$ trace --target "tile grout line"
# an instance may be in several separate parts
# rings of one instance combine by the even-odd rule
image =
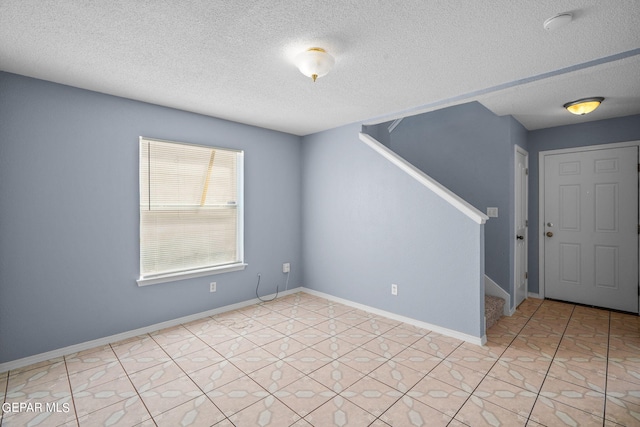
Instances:
[[[310,374],[326,366],[333,362],[328,362],[308,373],[301,371],[294,366],[290,365],[294,369],[299,372],[304,376],[299,379],[308,378],[313,381],[318,382],[322,386],[323,386],[335,394],[329,401],[337,396],[341,396],[352,404],[356,404],[346,398],[340,395],[342,393],[336,393],[334,390],[327,387],[323,384],[317,381],[310,376]],[[333,317],[327,316],[323,314],[318,312],[318,310],[321,310],[325,307],[319,309],[307,308],[303,306],[302,309],[307,310],[327,318],[316,324],[312,325],[308,325],[304,322],[297,320],[296,321],[301,323],[307,327],[295,333],[299,333],[311,328],[319,324],[326,322],[330,320],[338,320]],[[293,408],[288,405],[272,393],[266,390],[271,396],[282,404],[289,409],[299,417],[299,419],[296,423],[302,420],[307,422],[305,418],[312,413],[325,404],[326,402],[309,412],[309,414],[303,416],[299,413]],[[290,357],[298,353],[307,349],[313,349],[314,345],[309,345],[302,343],[299,341],[295,340],[295,338],[291,338],[290,335],[284,335],[284,337],[288,337],[293,340],[300,343],[305,346],[303,349],[293,353],[286,357]],[[349,327],[345,331],[355,328],[355,325],[348,325]],[[328,337],[320,341],[320,342],[324,341],[333,337],[333,336],[329,335]],[[284,359],[280,359],[277,355],[273,355],[281,361],[287,363]],[[299,304],[292,305],[297,309],[301,308]],[[278,309],[277,313],[280,314],[280,312]],[[331,361],[335,361],[338,359],[334,359]],[[356,349],[361,347],[359,345]],[[294,319],[287,319],[290,320],[296,320]],[[286,320],[280,323],[284,323]],[[287,387],[286,385],[282,388]],[[323,352],[322,354],[326,356]],[[332,357],[331,355],[327,357]],[[348,312],[342,313],[344,314]],[[338,322],[341,323],[343,322]],[[363,409],[365,408],[360,408]]]
[[[79,426],[80,423],[77,408],[75,402],[74,394],[70,379],[69,369],[67,364],[67,360],[66,355],[63,359],[65,366],[66,377],[69,388],[71,400],[73,406],[76,422]]]
[[[237,366],[225,356],[223,356],[230,364],[234,366],[246,376],[253,381],[261,388],[270,396],[272,397],[290,410],[298,416],[301,421],[305,418],[296,411],[280,399],[273,393],[266,389],[260,384],[252,378],[251,379],[250,374],[258,370],[256,370],[250,373],[245,372],[245,371],[238,366]],[[250,406],[258,402],[255,402],[235,412],[231,415],[234,415],[246,409]],[[293,366],[291,367],[304,375],[301,379],[308,376],[308,375]],[[307,326],[300,331],[297,332],[301,332],[311,327],[312,326],[306,325],[304,322],[299,322],[305,325],[305,326]],[[288,363],[276,355],[273,355],[273,354],[269,352],[271,354],[279,360],[277,361],[283,361],[281,362]],[[277,325],[281,323],[284,323],[290,320],[294,320],[296,319],[290,318],[286,319],[281,322],[276,324]],[[283,334],[283,338],[288,337],[293,340],[299,342],[293,338],[290,337],[290,335]],[[297,352],[293,353],[292,354],[292,355],[311,347],[305,345],[305,348]],[[266,325],[262,324],[265,328],[274,329],[270,326]],[[269,301],[265,303],[261,303],[261,305],[266,306]],[[233,424],[233,422],[227,417],[226,419],[231,423]],[[267,307],[267,309],[272,310],[270,311],[275,312],[277,311],[271,309]],[[296,307],[297,310],[297,305],[292,305],[292,307]],[[247,351],[244,352],[239,354],[243,354],[249,352]],[[246,339],[252,342],[249,338],[244,338]],[[280,314],[278,310],[277,312],[279,314]],[[279,331],[275,330],[277,331],[275,332],[281,332]],[[258,345],[254,343],[257,347]],[[296,320],[297,323],[299,321]],[[309,377],[309,378],[313,380],[313,379]],[[258,346],[261,347],[263,346]],[[233,355],[236,356],[238,355]],[[273,362],[276,363],[278,362]]]
[[[553,366],[554,361],[561,343],[563,339],[572,317],[575,311],[576,305],[573,305],[572,310],[571,308],[571,313],[568,318],[567,323],[561,335],[560,339],[552,357],[551,361],[540,387],[530,413],[527,419],[527,424],[529,420],[537,423],[537,421],[531,419],[531,415],[541,393],[543,386],[547,379],[552,366]],[[579,407],[575,409],[580,409]],[[574,406],[568,405],[572,407]]]
[[[441,363],[443,359],[441,361],[428,372],[422,376],[420,380],[405,392],[400,392],[401,394],[388,408],[379,415],[375,417],[375,414],[371,414],[368,410],[367,412],[374,416],[375,418],[373,422],[380,420],[382,422],[386,424],[381,418],[386,412],[387,412],[404,397],[406,396],[413,387],[425,378],[426,378],[431,371]],[[411,346],[420,340],[429,335],[430,332],[428,333],[422,337],[417,339],[410,345],[406,345],[404,349],[400,352],[407,350],[406,349],[412,348]],[[397,325],[392,328],[389,331],[399,327],[401,325]],[[384,363],[386,363],[392,359],[393,358],[388,358],[386,362]],[[371,371],[371,372],[365,375],[365,376],[369,376],[373,371]],[[410,399],[415,400],[411,396],[409,396]],[[374,338],[366,343],[371,342]],[[369,378],[371,378],[375,380],[375,378],[371,377]],[[396,362],[397,363],[398,363],[402,365],[402,363]],[[432,406],[426,405],[427,406],[431,407]],[[459,346],[455,348],[457,349]],[[398,352],[396,355],[399,354]],[[400,390],[395,389],[398,391]]]
[[[408,395],[408,393],[416,386],[414,385],[408,390],[404,392],[401,392],[401,396],[397,399],[395,400],[393,404],[388,407],[385,411],[375,418],[374,422],[379,419],[381,422],[385,422],[381,418],[384,414],[390,410],[394,405],[404,397]],[[448,356],[458,349],[462,347],[463,343],[464,342],[460,342],[445,358],[442,358],[438,364],[434,366],[431,370],[422,376],[421,378],[416,384],[423,380],[425,378],[444,361],[445,361]],[[410,345],[407,345],[403,351],[409,348],[413,348],[412,345],[419,341],[421,339],[427,336],[434,331],[431,331],[425,335],[421,338],[419,338],[414,342]],[[444,415],[449,416],[438,409],[426,404],[425,405],[431,408]],[[450,417],[451,419],[448,424],[452,421],[453,421],[457,412],[455,413],[453,417]],[[458,408],[458,412],[462,406],[466,403],[466,399],[465,402]],[[407,396],[411,399],[420,401],[410,396]],[[393,329],[398,327],[401,325],[396,325]],[[387,362],[392,359],[388,358]],[[365,376],[369,376],[370,373],[365,375]],[[438,357],[440,357],[436,355],[432,356]],[[402,363],[398,362],[396,363],[398,363],[402,365]],[[455,365],[455,362],[451,362],[449,363],[454,363]],[[372,377],[371,377],[369,378],[376,379]],[[472,395],[470,394],[469,398]],[[497,358],[496,361],[497,363]]]
[[[152,414],[144,400],[140,394],[140,393],[131,380],[130,375],[125,368],[120,358],[113,348],[112,344],[110,342],[109,346],[117,359],[119,364],[123,370],[126,376],[141,402],[147,411],[149,415],[151,421],[157,426],[157,425]],[[155,342],[150,334],[144,334],[151,338]],[[79,425],[79,420],[78,423]]]
[[[262,389],[270,396],[272,397],[290,410],[298,416],[300,420],[304,420],[305,416],[303,416],[280,399],[273,393],[266,389],[260,384],[256,382],[257,385]],[[245,372],[245,371],[238,366],[237,366],[230,360],[224,355],[221,355],[225,360],[226,361],[236,368],[246,376],[248,377],[255,382],[250,376],[250,373]],[[288,318],[279,323],[278,324],[286,322],[290,320],[293,320],[302,324],[306,327],[297,332],[301,332],[308,329],[313,327],[312,325],[308,325],[305,323],[300,321],[293,318]],[[292,366],[295,370],[303,374],[303,378],[307,377],[312,380],[315,381],[313,378],[311,378],[309,374],[307,374]],[[302,350],[298,351],[299,352],[292,353],[292,355],[309,348],[310,348],[314,347],[311,345],[307,345],[303,343],[300,343],[305,346]],[[261,329],[273,329],[270,325],[260,324],[264,327]],[[272,355],[278,359],[278,361],[283,361],[281,362],[288,363],[282,359],[277,355],[273,355],[273,353],[271,353]],[[300,308],[298,304],[291,304],[291,307],[296,309],[297,310]],[[283,334],[283,338],[288,337],[297,342],[300,342],[294,339],[296,338],[291,338],[290,335]],[[279,310],[277,311],[272,309],[268,307],[265,308],[269,309],[272,313],[273,312],[280,314]],[[251,404],[246,407],[235,412],[234,414],[236,414],[254,404]],[[225,419],[232,423],[232,422],[221,409],[221,414],[222,412],[225,417]],[[242,335],[238,334],[238,337],[242,337],[252,342],[249,338],[247,338]],[[247,316],[247,317],[252,319],[260,323],[259,320]],[[316,369],[316,370],[326,366],[329,362],[328,363]],[[262,306],[266,306],[268,304],[258,304]],[[211,400],[206,393],[205,394],[209,400]],[[308,309],[306,309],[310,311],[315,312],[314,310]],[[205,342],[206,345],[210,347],[208,343]],[[323,320],[321,323],[325,322],[327,320]],[[211,402],[217,407],[213,401]],[[242,353],[241,354],[248,352],[246,351]],[[198,386],[201,390],[202,391],[204,392],[204,391]],[[331,318],[327,318],[328,321]],[[276,332],[280,332],[278,331],[274,329]],[[188,376],[186,372],[184,373]],[[274,342],[276,341],[278,340],[274,340]],[[338,393],[336,393],[337,397]],[[253,343],[256,345],[258,344]],[[311,372],[315,372],[315,369],[314,371]],[[303,309],[305,309],[304,306]],[[240,313],[243,314],[245,313]],[[222,325],[225,326],[227,325]]]
[[[334,398],[339,396],[354,405],[361,409],[372,416],[374,419],[373,423],[378,420],[385,422],[379,418],[385,413],[403,397],[409,392],[401,392],[401,396],[398,397],[384,412],[377,416],[366,409],[362,407],[356,403],[351,401],[348,397],[343,396],[342,394],[344,390],[336,394],[332,389],[328,389],[335,393]],[[318,324],[323,323],[329,320],[334,320],[339,323],[343,323],[347,326],[349,326],[344,332],[354,329],[358,329],[364,333],[370,333],[363,329],[358,328],[358,326],[363,324],[367,322],[367,319],[364,320],[354,325],[349,324],[342,322],[336,318],[341,316],[339,315],[334,317],[328,317],[328,320],[324,320]],[[345,355],[350,353],[359,349],[364,349],[365,345],[373,341],[381,335],[384,334],[380,334],[373,337],[367,341],[359,345],[355,348],[345,354]],[[308,374],[298,370],[298,371],[302,373],[307,377],[313,380],[310,375],[311,373],[323,368],[333,362],[327,362],[327,363],[316,369]],[[301,417],[301,419],[306,421],[306,417],[313,412],[319,408],[316,408],[308,414],[304,416],[302,416],[295,411],[294,411],[297,415]],[[376,381],[380,381],[370,376],[372,371],[366,374],[363,374],[363,378],[367,377]],[[383,355],[380,357],[385,357],[386,361],[381,364],[380,367],[392,359]],[[400,324],[398,324],[389,329],[389,331],[394,329],[400,326]],[[352,311],[356,311],[354,309],[341,314],[342,315],[346,314]],[[406,345],[404,349],[411,348],[411,345]],[[317,309],[309,309],[314,312],[318,312]],[[327,340],[335,336],[329,335]],[[421,338],[418,338],[414,343],[418,341]],[[312,348],[312,345],[305,348]],[[372,352],[379,356],[380,356],[378,353]],[[331,361],[336,361],[339,359],[334,359]],[[314,326],[309,326],[307,327],[311,328]],[[427,373],[422,378],[426,377]],[[386,384],[381,382],[381,384],[387,385]],[[318,309],[322,311],[323,308]],[[277,399],[276,395],[273,397]],[[395,389],[393,390],[400,391]],[[430,334],[426,334],[426,336]]]
[[[547,372],[544,377],[542,382],[539,387],[538,391],[536,392],[536,396],[529,414],[527,417],[526,423],[534,420],[531,420],[531,414],[532,414],[545,381],[548,373],[553,362],[553,357],[552,359],[549,368],[547,368]],[[544,302],[544,299],[543,301],[529,317],[529,318],[523,327],[524,328],[534,316],[542,306]],[[566,331],[566,325],[565,328],[558,344],[558,349],[564,335],[564,331]],[[572,308],[572,314],[575,307],[575,305],[573,310]],[[557,354],[557,347],[556,352]],[[568,326],[568,320],[567,323]],[[554,355],[555,358],[555,352]]]
[[[498,361],[500,357],[497,357],[495,362],[493,363],[491,367],[483,377],[479,384],[477,385],[471,393],[469,393],[469,397],[462,403],[454,415],[450,418],[449,425],[455,418],[455,417],[462,407],[463,407],[473,394],[473,393],[488,375],[488,373]],[[464,348],[462,346],[465,342],[460,342],[448,355],[441,359],[440,362],[436,365],[428,372],[422,376],[418,383],[428,376],[430,372],[437,368],[443,361],[445,361],[448,356],[460,348]],[[374,422],[378,420],[385,422],[380,418],[388,411],[399,401],[404,397],[408,395],[408,394],[415,386],[415,385],[408,390],[402,393],[400,397],[394,401],[394,403],[375,419]],[[449,416],[442,412],[437,408],[434,408],[430,405],[424,404],[431,408],[444,415]],[[420,338],[410,345],[404,347],[406,348],[403,351],[409,348],[413,348],[411,346],[421,339]],[[472,349],[468,350],[475,353],[479,356],[485,356],[484,354],[474,352]],[[517,336],[517,333],[511,341],[510,341],[509,345],[514,341]],[[370,377],[370,372],[364,376],[368,376],[373,379],[376,378]],[[432,331],[428,332],[423,338],[429,335]],[[457,366],[459,365],[455,362],[449,362]],[[396,325],[391,330],[400,326],[401,325]],[[415,400],[419,400],[409,396],[410,399]],[[358,348],[363,347],[366,343],[358,347]],[[503,354],[506,348],[500,353]],[[520,330],[520,331],[524,328],[524,324]],[[392,359],[388,358],[387,362]],[[376,338],[373,339],[367,342],[367,343],[371,341]],[[466,368],[463,364],[461,366]],[[440,356],[434,355],[436,357]],[[398,363],[402,365],[402,363]],[[370,414],[374,416],[374,414]],[[501,405],[495,405],[500,406]]]
[[[404,393],[389,406],[389,408],[377,416],[365,408],[362,407],[356,403],[351,401],[348,397],[343,396],[342,393],[346,390],[342,390],[340,393],[336,393],[336,396],[339,396],[354,405],[358,407],[364,411],[369,414],[374,418],[374,422],[378,420],[382,415],[403,397],[405,393]],[[380,334],[363,343],[345,354],[344,356],[350,353],[359,349],[364,349],[365,345],[373,341],[382,334]],[[358,329],[364,333],[369,332],[357,327],[367,322],[367,320],[362,320],[364,321],[358,323],[354,325],[349,325],[350,327],[343,332],[353,329]],[[392,359],[382,355],[377,354],[379,353],[371,352],[379,356],[385,357],[386,361],[376,368],[377,369]],[[363,378],[367,377],[371,379],[376,381],[380,381],[370,376],[373,371],[366,374],[363,374]],[[400,325],[395,325],[387,331],[395,329]],[[349,311],[342,314],[348,314],[351,311]],[[406,346],[405,349],[410,347],[411,346]],[[335,362],[339,359],[334,359]],[[388,385],[386,384],[381,382],[381,384]],[[356,382],[361,380],[362,378],[356,381]],[[336,320],[340,319],[333,319]],[[356,310],[351,310],[352,311]]]
[[[460,406],[452,418],[449,424],[455,419],[455,417],[471,398],[473,394],[488,375],[488,374],[498,362],[501,356],[495,359],[497,360],[492,364],[490,369],[484,374],[481,381],[477,384],[464,402]],[[533,316],[533,312],[532,314],[524,325],[520,329],[518,332],[503,351],[500,355],[504,354],[509,347],[515,340],[519,334]],[[508,411],[508,409],[503,408],[499,405],[495,405]],[[537,311],[542,304],[535,310]],[[456,420],[464,424],[462,421]],[[458,348],[463,344],[461,343]],[[450,362],[455,363],[456,362]],[[518,415],[520,414],[515,414]],[[528,418],[527,421],[528,423]]]
[[[242,369],[234,364],[227,356],[223,355],[215,350],[211,345],[203,340],[184,325],[181,325],[196,337],[214,352],[222,357],[227,362],[233,366],[256,383],[260,387],[267,392],[270,396],[272,394],[249,376],[251,375],[247,373]],[[171,359],[178,367],[200,390],[203,394],[220,412],[229,423],[234,424],[230,419],[222,410],[208,395],[191,377],[174,359],[172,356],[167,353],[167,354]],[[230,327],[217,321],[212,315],[210,318],[220,325],[228,329],[232,330]],[[245,407],[231,414],[234,415],[254,404],[254,403]],[[250,341],[249,339],[242,335],[234,331],[237,335],[237,337],[241,337]],[[231,339],[223,341],[221,342],[228,342],[236,338],[231,338]],[[257,320],[245,315],[249,320],[249,318],[257,322]],[[276,396],[272,396],[277,400],[284,404],[284,403],[279,400]],[[207,366],[201,369],[193,372],[197,372],[203,369],[207,369]],[[260,303],[256,305],[264,306],[264,303]],[[251,350],[248,350],[239,354],[243,354]],[[232,324],[236,324],[235,320]],[[268,328],[269,326],[262,325]],[[243,315],[245,313],[239,313]],[[254,345],[258,345],[255,342]],[[162,349],[164,349],[161,344]],[[214,365],[209,365],[212,366]],[[231,382],[227,383],[228,384]]]
[[[194,384],[203,394],[220,412],[224,417],[224,419],[232,423],[228,416],[223,412],[221,408],[217,405],[215,403],[202,388],[200,385],[198,385],[184,369],[165,349],[164,345],[158,342],[153,336],[149,334],[150,338],[155,342],[178,368],[182,371],[185,376],[191,380]],[[237,366],[224,355],[218,352],[207,342],[203,340],[196,334],[183,324],[177,325],[183,327],[192,335],[205,345],[212,351],[218,355],[241,372],[249,378],[249,374]],[[228,325],[220,323],[212,316],[208,316],[200,320],[209,319],[214,321],[219,325],[233,331],[237,336],[220,342],[223,343],[238,338],[249,339],[231,329]],[[167,412],[183,404],[191,401],[197,399],[197,397],[195,397],[162,413]],[[249,319],[256,320],[248,316],[244,315],[244,313],[238,313]],[[239,412],[252,405],[248,405],[248,406],[237,411],[234,414]],[[265,389],[260,384],[256,383],[259,386],[264,390]],[[185,356],[192,353],[188,353],[180,356],[180,357]],[[204,367],[194,372],[204,369],[208,368]],[[155,420],[152,415],[152,419],[155,424]],[[175,341],[179,342],[187,339]],[[232,324],[236,324],[235,320]],[[251,350],[248,350],[242,353],[244,353]],[[268,390],[265,391],[270,394]],[[193,353],[198,352],[196,351],[192,352]]]
[[[510,341],[500,355],[496,359],[489,370],[483,375],[482,379],[469,395],[466,400],[462,403],[454,415],[451,419],[452,422],[460,411],[466,404],[480,385],[486,378],[491,370],[498,362],[502,356],[507,350],[510,346],[517,338],[520,333],[533,317],[533,316],[543,304],[540,304],[533,313],[529,315],[527,320]],[[497,404],[493,404],[503,409],[513,413],[518,414]],[[529,420],[530,413],[528,414],[526,422],[530,421]],[[460,347],[464,343],[461,343],[456,349]],[[501,382],[503,381],[497,378],[496,379]],[[457,421],[461,422],[463,421],[455,420]],[[519,388],[519,386],[515,386]],[[449,362],[452,363],[456,362]],[[534,403],[535,406],[535,400]],[[533,405],[532,408],[533,411]]]
[[[177,367],[179,369],[186,375],[203,394],[205,396],[210,400],[207,394],[202,390],[198,384],[193,381],[189,375],[174,359],[165,349],[165,347],[154,338],[153,335],[149,334],[150,338],[156,343],[169,358]],[[151,413],[144,402],[140,393],[132,382],[132,385],[138,394],[145,407],[149,413],[153,422],[157,425],[155,418]],[[217,353],[214,349],[210,347],[207,343],[203,341],[182,324],[177,326],[181,326],[191,333],[192,335],[205,344],[213,351]],[[165,411],[163,413],[170,411],[183,404],[191,401],[197,399],[197,397],[195,397],[187,401]],[[214,402],[211,402],[225,416],[225,419],[227,419],[226,415],[222,412]],[[155,389],[153,388],[149,389],[149,391]],[[159,387],[165,384],[163,384],[158,386]],[[178,342],[183,340],[179,340]],[[159,366],[161,365],[156,365]],[[143,370],[139,371],[140,372]],[[128,377],[128,372],[127,375]]]
[[[9,392],[9,387],[8,389],[10,371],[7,371],[6,376],[4,394],[2,401],[2,408],[0,408],[0,427],[3,423],[4,418],[5,419],[4,405],[6,402],[7,396]]]
[[[340,323],[344,323],[345,325],[350,326],[342,332],[345,332],[354,329],[358,329],[364,333],[369,333],[363,329],[358,328],[358,326],[363,324],[368,321],[366,320],[362,320],[364,321],[358,323],[355,325],[350,325],[346,323],[342,322],[338,319],[335,318],[341,316],[339,315],[334,317],[329,317],[328,320],[332,320],[337,321]],[[340,393],[336,393],[332,389],[328,389],[335,393],[334,397],[339,396],[354,405],[358,407],[369,414],[374,417],[374,422],[380,417],[378,416],[377,416],[366,409],[353,402],[346,397],[341,394],[345,391],[343,389]],[[376,339],[376,337],[374,337],[369,340],[353,349],[345,354],[346,355],[361,348],[364,349],[364,347],[363,346]],[[329,362],[316,369],[308,374],[304,374],[306,376],[313,380],[310,376],[311,373],[316,371],[330,364],[332,362]],[[301,419],[308,422],[305,418],[319,408],[320,407],[316,408],[308,414],[304,416],[302,416],[296,412],[297,415],[301,416]],[[355,309],[346,312],[341,314],[346,314],[352,311],[355,311]],[[369,376],[369,373],[363,375],[363,378]],[[329,339],[334,336],[328,335],[330,336],[326,339]],[[306,348],[311,348],[314,346],[309,346]],[[337,361],[339,358],[337,359],[333,359],[333,361]],[[317,310],[313,310],[311,311],[317,312]],[[323,383],[321,385],[326,387]],[[325,321],[321,322],[319,323],[324,323]],[[393,403],[397,402],[397,400]],[[327,403],[323,403],[323,405],[325,404]],[[333,356],[328,356],[331,357]],[[387,361],[389,360],[388,358]]]
[[[609,381],[609,372],[608,374],[609,362],[610,345],[611,337],[611,313],[612,312],[608,311],[608,324],[607,345],[607,349],[605,371],[605,380],[604,395],[603,418],[603,427],[605,427],[606,423],[607,405],[607,389]]]
[[[250,373],[245,372],[243,369],[235,364],[225,355],[219,353],[224,360],[233,366],[240,371],[244,375],[253,381],[263,390],[269,395],[267,396],[272,396],[276,400],[282,404],[293,412],[298,416],[300,416],[298,413],[283,402],[276,396],[268,390],[264,388],[261,384],[257,383],[252,377],[251,379]],[[229,417],[221,410],[209,396],[205,392],[205,396],[220,410],[220,412],[224,415],[226,420],[233,424]],[[266,307],[268,302],[263,302],[256,305],[264,307],[272,312],[277,312],[268,307]],[[262,347],[252,341],[248,338],[243,335],[239,334],[237,336],[248,340],[250,342],[259,347]],[[246,409],[251,406],[257,402],[253,403],[231,414],[234,415]],[[265,328],[273,329],[270,325],[260,324],[264,327],[260,329],[267,329]],[[253,317],[245,316],[259,323],[259,320],[255,319]],[[203,342],[215,352],[215,350],[207,343],[203,341]],[[283,323],[292,319],[286,319],[279,323]],[[221,325],[230,329],[232,329],[229,326],[222,324]],[[279,360],[285,361],[281,359],[276,355],[273,355]],[[197,383],[196,385],[200,390],[204,392]],[[231,340],[226,340],[222,342],[224,342],[233,340],[234,338],[229,339]],[[246,351],[239,354],[242,354],[246,353],[251,350],[249,350]],[[288,337],[287,335],[283,334],[283,337]],[[238,354],[234,354],[233,356],[238,356]],[[190,378],[189,374],[185,373]],[[243,315],[245,313],[239,313]],[[234,325],[237,322],[233,322]],[[276,332],[280,332],[277,329]],[[236,333],[238,332],[233,331]],[[302,417],[299,418],[302,419]],[[262,316],[257,316],[260,317]],[[205,369],[207,368],[202,368]]]
[[[469,399],[471,397],[472,393],[470,393],[469,396],[460,406],[454,415],[452,416],[447,424],[448,426],[453,421],[460,410],[466,403]],[[431,372],[439,366],[442,362],[446,360],[446,357],[443,359],[426,374],[424,378],[428,376],[430,372]],[[462,346],[462,341],[449,355]],[[442,413],[442,412],[437,409],[438,408],[432,408],[436,410],[437,410]],[[432,406],[428,405],[426,405],[430,407]]]

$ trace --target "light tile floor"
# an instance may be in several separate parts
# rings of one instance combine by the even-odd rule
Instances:
[[[43,425],[47,426],[106,425],[131,426],[333,426],[540,426],[577,425],[598,426],[640,426],[640,319],[636,316],[556,302],[530,299],[523,303],[512,317],[504,317],[487,332],[488,345],[480,347],[301,292],[264,303],[0,374],[0,399],[5,410],[15,403],[31,404],[31,411],[3,413],[2,426]]]

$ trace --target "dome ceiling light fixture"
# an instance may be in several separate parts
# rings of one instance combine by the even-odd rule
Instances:
[[[596,109],[597,109],[604,99],[604,97],[593,97],[581,99],[564,104],[564,108],[568,110],[571,113],[577,115],[584,115],[590,113]]]
[[[297,55],[294,60],[295,65],[297,66],[301,73],[310,78],[315,82],[317,78],[325,76],[335,64],[335,60],[325,49],[317,47],[313,47]]]

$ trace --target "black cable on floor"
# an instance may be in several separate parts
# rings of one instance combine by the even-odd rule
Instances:
[[[260,273],[258,273],[258,279],[256,289],[256,297],[262,302],[269,302],[274,300],[277,298],[279,291],[279,284],[276,289],[276,293],[274,297],[270,299],[266,300],[263,299],[259,296],[258,291],[259,286],[261,277]],[[287,272],[287,277],[285,287],[285,291],[288,287],[289,275],[289,272]]]

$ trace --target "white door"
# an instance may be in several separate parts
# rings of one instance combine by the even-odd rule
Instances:
[[[528,222],[527,218],[528,182],[528,153],[516,146],[515,163],[515,232],[516,236],[515,255],[515,308],[527,297],[528,278],[527,267],[528,263],[527,258],[527,245],[528,237],[527,228]]]
[[[592,150],[545,156],[544,209],[544,235],[545,297],[638,313],[638,146],[621,148]]]

